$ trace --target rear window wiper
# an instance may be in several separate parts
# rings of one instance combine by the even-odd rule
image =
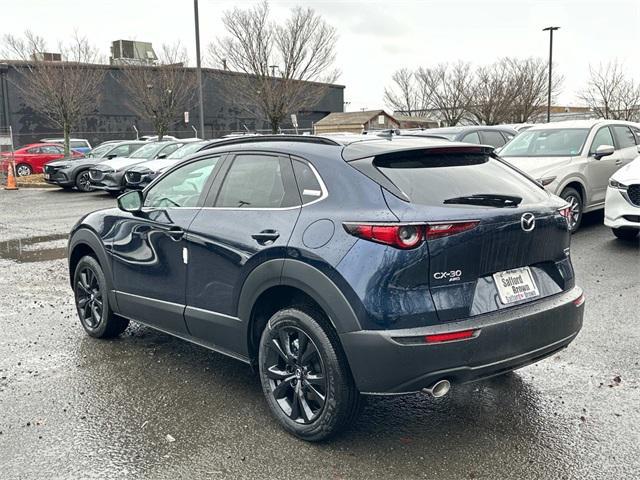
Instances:
[[[473,195],[456,197],[444,200],[442,204],[464,204],[486,206],[502,208],[507,207],[517,207],[522,201],[522,197],[497,194],[475,194]]]

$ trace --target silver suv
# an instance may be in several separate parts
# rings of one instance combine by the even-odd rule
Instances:
[[[603,208],[609,178],[620,168],[633,160],[638,154],[638,146],[640,142],[640,124],[614,120],[579,120],[537,125],[519,134],[500,151],[500,156],[534,178],[549,191],[563,198],[571,205],[570,227],[573,232],[579,228],[584,213]]]

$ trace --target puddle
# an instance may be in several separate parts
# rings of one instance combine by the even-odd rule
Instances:
[[[58,259],[66,257],[67,240],[68,234],[54,234],[52,235],[39,236],[23,239],[18,239],[0,242],[0,259],[7,259],[22,263],[38,262]]]

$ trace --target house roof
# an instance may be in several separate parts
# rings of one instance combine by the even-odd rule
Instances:
[[[317,122],[316,125],[355,125],[353,124],[361,125],[366,123],[380,115],[385,115],[393,119],[394,118],[389,115],[383,110],[371,110],[367,111],[347,112],[335,112],[331,113]]]
[[[423,123],[437,123],[437,120],[430,118],[425,117],[413,116],[399,114],[395,114],[394,113],[393,118],[399,121]]]

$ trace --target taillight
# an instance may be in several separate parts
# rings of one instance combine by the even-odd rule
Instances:
[[[474,337],[479,330],[462,330],[464,331],[451,332],[447,333],[426,335],[424,339],[425,343],[439,343],[460,340],[466,339]]]
[[[423,240],[423,234],[424,226],[409,224],[404,225],[400,224],[357,224],[345,223],[344,227],[347,232],[357,237],[402,249],[410,249],[419,245]]]
[[[576,307],[578,307],[582,306],[585,302],[586,299],[585,298],[584,294],[582,294],[577,298],[573,301],[573,302]]]
[[[426,236],[427,240],[444,237],[452,235],[473,229],[478,225],[479,221],[471,221],[467,222],[454,222],[448,223],[426,224]]]
[[[479,221],[471,221],[467,222],[440,222],[432,224],[415,224],[411,223],[405,224],[385,224],[347,223],[343,224],[346,231],[351,234],[360,238],[402,249],[411,249],[420,245],[425,239],[428,240],[440,238],[463,232],[474,228],[478,225]]]

